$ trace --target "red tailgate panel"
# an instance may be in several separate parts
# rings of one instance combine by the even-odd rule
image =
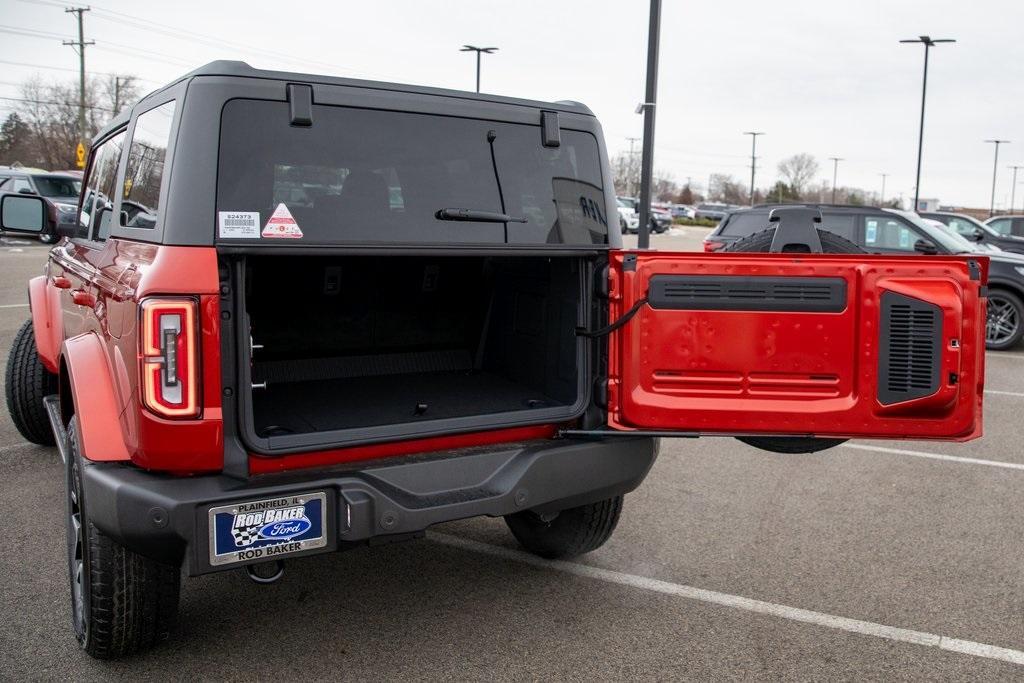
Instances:
[[[721,254],[658,252],[617,252],[612,255],[609,320],[616,320],[642,297],[651,298],[628,323],[611,334],[609,346],[609,424],[615,429],[673,431],[709,434],[760,434],[965,440],[981,436],[984,369],[984,303],[980,287],[987,278],[987,258],[972,257],[851,255]],[[762,290],[772,292],[767,305]],[[880,361],[886,372],[880,384]]]

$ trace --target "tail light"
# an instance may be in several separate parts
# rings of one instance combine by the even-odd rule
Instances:
[[[198,376],[197,313],[196,301],[189,299],[152,298],[141,301],[141,323],[142,389],[144,406],[160,416],[174,418],[189,418],[199,416]]]
[[[703,243],[704,251],[707,252],[714,252],[724,247],[724,243],[723,242],[707,239],[705,239]]]

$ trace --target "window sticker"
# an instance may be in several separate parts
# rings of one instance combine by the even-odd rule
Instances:
[[[899,240],[899,244],[900,248],[908,248],[910,244],[910,232],[905,228],[900,228]]]
[[[866,227],[865,242],[868,244],[874,244],[877,240],[877,221],[871,220],[866,221]]]
[[[218,216],[218,237],[224,239],[259,239],[260,212],[237,212],[219,211]]]
[[[279,203],[277,207],[264,227],[261,235],[266,238],[289,238],[294,239],[304,237],[301,229],[284,203]]]

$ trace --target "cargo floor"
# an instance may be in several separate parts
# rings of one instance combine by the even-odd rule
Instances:
[[[267,389],[253,391],[256,431],[261,436],[305,433],[404,423],[416,423],[439,419],[555,407],[562,404],[524,386],[497,375],[485,372],[441,372],[355,378],[341,378],[296,382],[270,382]]]

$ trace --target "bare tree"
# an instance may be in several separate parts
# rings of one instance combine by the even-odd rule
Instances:
[[[132,75],[110,75],[99,84],[100,96],[100,104],[111,111],[112,116],[116,116],[136,102],[141,97],[141,89],[137,77]]]
[[[708,193],[709,199],[712,201],[722,202],[730,204],[744,204],[749,200],[749,195],[745,186],[736,180],[733,176],[725,174],[712,174],[709,179],[710,186]]]
[[[786,181],[791,190],[798,196],[803,197],[804,192],[808,185],[819,172],[819,165],[814,156],[806,153],[800,153],[783,160],[778,164],[778,172]]]

